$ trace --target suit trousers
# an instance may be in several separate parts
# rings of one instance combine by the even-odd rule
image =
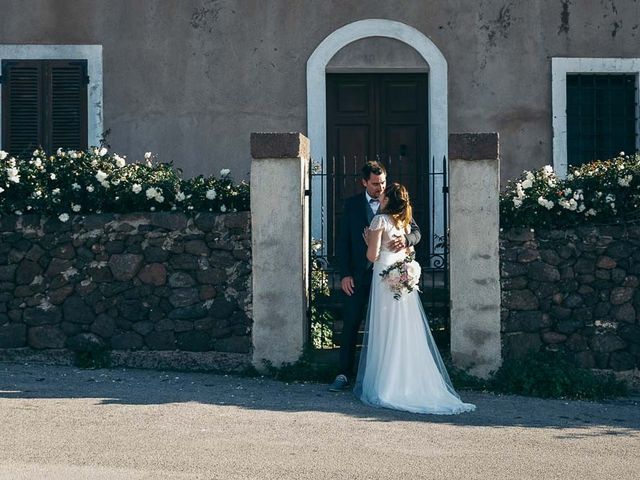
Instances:
[[[344,294],[343,315],[343,328],[340,346],[340,366],[341,372],[351,378],[355,373],[355,355],[358,332],[368,308],[372,277],[372,272],[370,269],[363,277],[355,281],[354,293],[350,296]]]

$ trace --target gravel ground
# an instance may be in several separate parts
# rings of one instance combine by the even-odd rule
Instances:
[[[137,370],[82,370],[71,367],[0,363],[0,479],[251,479],[524,479],[640,479],[640,397],[602,403],[537,399],[462,391],[463,400],[477,404],[477,412],[454,416],[418,415],[366,407],[348,393],[332,394],[319,384],[287,384],[261,378]]]

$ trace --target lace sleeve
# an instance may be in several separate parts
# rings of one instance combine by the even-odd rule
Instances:
[[[372,220],[370,226],[369,225],[370,230],[386,230],[387,228],[388,221],[387,221],[385,216],[383,215],[376,215]]]

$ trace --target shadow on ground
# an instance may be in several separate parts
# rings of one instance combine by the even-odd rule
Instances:
[[[476,412],[453,416],[420,415],[370,407],[362,404],[349,392],[335,394],[327,391],[327,385],[306,383],[284,383],[261,377],[251,378],[200,373],[164,372],[145,370],[121,369],[84,370],[72,367],[0,363],[0,403],[13,399],[96,399],[96,404],[147,405],[194,402],[215,406],[281,412],[310,412],[339,414],[373,422],[430,422],[465,426],[550,428],[557,430],[557,438],[577,438],[596,435],[637,435],[640,431],[640,397],[634,397],[598,403],[566,400],[550,400],[464,391],[460,392],[464,401],[476,404]],[[582,434],[574,429],[590,429]]]

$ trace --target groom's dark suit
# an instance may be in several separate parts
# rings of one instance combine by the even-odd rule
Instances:
[[[368,303],[372,278],[372,263],[366,258],[367,246],[363,237],[363,230],[369,226],[374,214],[367,200],[365,192],[348,198],[345,202],[337,243],[337,252],[341,279],[349,276],[353,277],[355,286],[352,296],[344,295],[343,322],[343,330],[340,347],[340,363],[341,373],[351,377],[353,372],[356,343],[358,331]],[[420,240],[421,235],[418,225],[412,220],[410,233],[406,235],[408,246],[416,245]]]

